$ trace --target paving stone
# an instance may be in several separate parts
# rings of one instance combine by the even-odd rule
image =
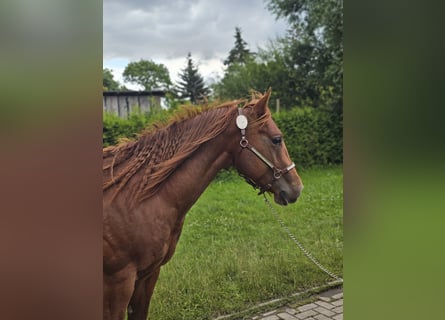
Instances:
[[[343,314],[339,314],[335,316],[332,318],[335,320],[343,320]]]
[[[330,290],[323,293],[317,297],[317,301],[296,307],[297,303],[281,307],[263,314],[257,315],[248,319],[255,320],[329,320],[343,320],[343,294],[340,287],[336,289]]]
[[[307,310],[309,311],[305,311],[301,313],[296,314],[295,316],[299,319],[305,319],[311,316],[316,315],[316,314],[317,313],[312,310]]]
[[[329,297],[319,296],[319,299],[326,302],[330,302],[332,300],[331,297]]]
[[[331,304],[323,301],[316,301],[318,302],[314,302],[318,305],[323,307],[327,309],[331,309],[335,307]]]
[[[332,319],[327,317],[324,315],[320,314],[314,317],[316,318],[314,319],[319,320],[330,320]]]
[[[318,307],[314,309],[313,310],[318,312],[329,317],[330,316],[335,315],[335,313],[329,310],[322,307]]]
[[[343,313],[343,306],[338,306],[340,307],[337,307],[331,310],[334,312],[337,313]]]
[[[271,315],[266,317],[261,318],[261,320],[279,320],[281,319],[277,316],[275,315]]]
[[[336,294],[331,297],[334,299],[338,299],[343,298],[343,292]]]
[[[293,320],[297,319],[297,318],[287,313],[286,313],[282,312],[284,313],[278,313],[277,315],[280,319],[287,320]]]
[[[318,296],[321,297],[328,297],[332,299],[333,297],[334,296],[342,292],[342,289],[340,288],[333,288],[319,294]]]
[[[342,306],[343,304],[343,299],[339,299],[341,300],[338,300],[331,302],[332,305],[337,306]]]
[[[318,306],[317,305],[313,303],[309,303],[311,304],[308,304],[301,306],[297,308],[300,312],[303,312],[314,308]]]
[[[298,310],[292,309],[294,308],[285,307],[283,310],[283,311],[288,313],[292,315],[298,312],[296,311]]]

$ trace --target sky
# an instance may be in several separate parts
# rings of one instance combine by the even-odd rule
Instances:
[[[284,20],[276,20],[275,15],[266,8],[267,4],[266,0],[103,0],[103,67],[111,69],[115,80],[124,83],[122,73],[128,63],[142,59],[164,64],[169,70],[171,81],[176,82],[181,71],[186,65],[186,57],[189,51],[200,73],[208,83],[212,82],[223,75],[224,69],[223,61],[227,58],[235,43],[235,27],[240,27],[242,37],[247,43],[250,50],[255,52],[260,47],[265,48],[270,41],[285,35],[287,25]],[[141,89],[137,86],[125,83],[129,89]]]

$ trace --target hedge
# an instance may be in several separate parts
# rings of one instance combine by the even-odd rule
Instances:
[[[341,164],[343,161],[343,115],[332,111],[321,109],[307,108],[296,108],[276,114],[273,117],[278,127],[282,131],[287,148],[292,159],[300,167],[307,168],[316,165],[323,166],[333,164]]]
[[[272,116],[283,133],[284,139],[290,155],[293,161],[297,164],[298,168],[307,168],[317,165],[323,166],[333,164],[340,164],[343,160],[343,122],[342,115],[334,112],[320,109],[308,108],[295,108],[289,111],[283,111]],[[173,111],[164,111],[148,114],[133,114],[127,119],[122,119],[117,116],[110,114],[104,114],[103,123],[103,147],[117,144],[121,138],[134,138],[145,127],[152,123],[169,117]]]
[[[158,110],[140,114],[138,113],[134,113],[130,115],[128,119],[124,119],[112,113],[103,113],[103,147],[105,147],[118,144],[121,139],[131,139],[136,137],[143,129],[156,122],[161,122],[170,117],[174,110]]]

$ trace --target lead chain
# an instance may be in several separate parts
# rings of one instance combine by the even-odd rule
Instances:
[[[272,213],[281,226],[286,232],[288,235],[300,249],[308,259],[309,259],[320,269],[331,277],[339,281],[343,282],[343,279],[339,277],[331,272],[325,267],[315,258],[309,253],[290,231],[283,221],[279,216],[276,210],[275,209],[268,200],[265,194],[264,193],[264,198],[266,203],[270,209]]]

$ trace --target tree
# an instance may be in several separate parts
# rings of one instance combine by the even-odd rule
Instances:
[[[234,99],[248,95],[251,90],[254,89],[261,91],[265,91],[268,87],[264,82],[261,65],[255,61],[255,54],[250,51],[247,47],[247,42],[242,39],[240,27],[235,27],[235,42],[234,47],[230,50],[228,58],[224,62],[227,68],[222,79],[217,83],[212,86],[216,97],[223,100],[230,99]]]
[[[228,58],[224,61],[224,65],[230,66],[236,64],[245,64],[253,55],[247,47],[247,42],[245,42],[242,38],[241,33],[241,29],[237,26],[235,29],[235,44],[234,48],[230,50]]]
[[[189,98],[192,103],[196,104],[202,99],[206,98],[210,92],[209,88],[205,85],[203,77],[199,73],[198,68],[194,64],[190,53],[188,53],[187,58],[187,66],[183,69],[179,75],[180,80],[177,82],[176,89],[178,96],[182,99]]]
[[[306,106],[327,108],[342,112],[343,52],[342,40],[343,36],[342,7],[342,0],[268,0],[270,9],[279,17],[284,17],[288,20],[290,27],[286,37],[272,41],[267,49],[258,48],[258,53],[242,62],[233,59],[220,82],[213,85],[213,90],[218,98],[227,99],[235,98],[244,95],[252,88],[262,92],[270,86],[273,88],[271,100],[272,105],[279,97],[281,108],[287,109],[299,106]],[[241,43],[245,45],[240,36],[239,30],[236,30]],[[235,48],[228,57],[235,57]],[[229,58],[225,62],[229,64]]]
[[[172,85],[170,78],[168,70],[163,64],[158,64],[150,60],[141,60],[137,62],[130,62],[126,67],[123,73],[124,79],[129,82],[142,86],[147,91],[155,89],[167,89]]]
[[[215,95],[218,99],[225,100],[237,99],[241,97],[246,97],[252,89],[262,92],[266,90],[271,85],[265,73],[266,69],[261,63],[252,60],[242,64],[234,64],[228,68],[219,83],[213,85],[213,88]]]
[[[343,81],[343,2],[339,0],[268,0],[268,7],[276,16],[286,18],[291,26],[286,37],[281,40],[282,50],[289,77],[292,81],[293,86],[289,89],[298,99],[297,104],[308,104],[314,106],[329,105],[338,111],[342,111]]]
[[[103,90],[106,91],[115,91],[120,90],[120,85],[118,81],[114,80],[114,77],[111,70],[107,68],[104,68],[103,71]]]
[[[287,67],[283,60],[283,55],[276,47],[271,47],[266,50],[259,48],[258,52],[255,57],[244,64],[235,64],[229,67],[226,71],[223,78],[217,83],[213,85],[214,94],[218,99],[227,100],[239,98],[247,95],[253,89],[262,92],[266,91],[270,87],[272,87],[272,93],[270,101],[270,105],[273,109],[276,105],[277,98],[279,98],[281,109],[287,109],[296,105],[296,100],[294,95],[289,94],[289,87],[293,87],[293,79],[288,76]]]

